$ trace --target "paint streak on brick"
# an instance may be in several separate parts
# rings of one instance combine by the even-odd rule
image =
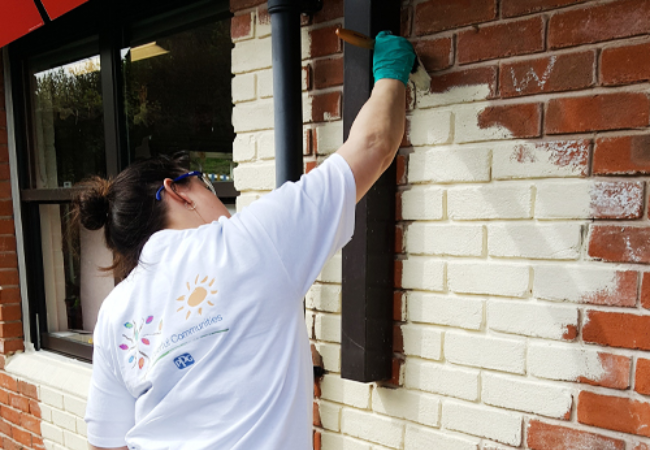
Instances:
[[[527,447],[533,450],[625,450],[625,442],[621,440],[583,431],[541,422],[537,420],[531,420],[528,425],[527,434]]]
[[[478,115],[478,123],[479,127],[485,129],[493,127],[502,127],[508,129],[511,133],[513,138],[528,138],[540,136],[541,130],[541,105],[537,104],[518,104],[514,105],[492,106],[485,109]]]
[[[597,386],[601,386],[615,389],[624,390],[629,387],[629,383],[631,363],[631,359],[625,356],[611,354],[600,352],[597,357],[602,368],[602,373],[596,377],[582,376],[578,377],[576,381],[586,384]]]
[[[486,98],[492,98],[496,97],[497,71],[496,65],[492,67],[484,67],[451,72],[432,77],[430,89],[430,93],[441,93],[448,92],[454,88],[479,85],[486,86],[489,90],[489,94]]]
[[[625,313],[598,311],[591,310],[586,313],[585,323],[582,331],[583,341],[598,344],[605,346],[645,350],[650,350],[650,316],[641,316]]]
[[[591,197],[591,202],[590,206],[593,217],[603,219],[607,218],[616,219],[634,219],[639,218],[643,215],[644,195],[644,183],[640,182],[595,182],[590,193]]]
[[[642,402],[620,397],[608,396],[583,391],[579,394],[578,403],[578,422],[584,424],[621,432],[650,437],[650,403]]]
[[[590,292],[584,295],[581,300],[582,303],[611,306],[632,307],[636,306],[638,274],[634,271],[617,271],[613,283],[596,291]]]
[[[419,40],[414,43],[414,48],[424,67],[429,72],[448,68],[453,64],[452,51],[452,39],[448,37],[449,38]]]
[[[589,240],[588,254],[593,258],[613,262],[650,263],[650,227],[641,227],[606,225],[593,225],[591,229]]]
[[[535,154],[540,151],[548,152],[548,159],[551,163],[560,167],[570,167],[579,170],[582,177],[587,175],[590,145],[590,141],[586,140],[578,141],[561,141],[537,143],[534,150],[528,146],[523,145],[515,146],[511,160],[521,163],[533,163],[538,162],[538,156]]]
[[[252,23],[253,17],[249,12],[245,14],[236,16],[231,19],[231,37],[234,39],[242,38],[251,36]]]

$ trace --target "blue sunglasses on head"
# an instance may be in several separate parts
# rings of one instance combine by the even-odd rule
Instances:
[[[215,196],[217,195],[213,185],[210,181],[205,178],[203,173],[199,171],[191,171],[193,172],[186,173],[174,179],[173,179],[172,183],[175,183],[186,178],[193,176],[197,176],[200,181],[205,185],[206,189],[210,190]],[[156,195],[156,200],[159,201],[161,200],[161,194],[164,189],[164,185],[157,190]]]

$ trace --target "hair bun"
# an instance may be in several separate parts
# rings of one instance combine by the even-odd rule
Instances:
[[[94,177],[79,184],[82,189],[77,195],[74,202],[78,209],[79,219],[82,225],[89,230],[97,230],[103,227],[107,223],[110,210],[109,193],[112,183],[109,181],[99,177]]]

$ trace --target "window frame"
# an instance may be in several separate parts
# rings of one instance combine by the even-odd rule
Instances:
[[[115,176],[128,165],[127,124],[125,114],[120,50],[132,42],[131,29],[141,27],[140,39],[164,33],[174,33],[232,17],[227,0],[196,0],[190,3],[182,0],[143,0],[135,7],[127,0],[105,0],[87,3],[8,46],[14,115],[15,142],[23,237],[28,237],[18,252],[24,252],[25,261],[26,295],[29,316],[22,319],[29,321],[30,339],[36,350],[46,349],[91,362],[93,347],[53,336],[47,333],[47,313],[44,282],[45,270],[42,249],[39,205],[70,203],[77,188],[33,189],[32,179],[34,174],[31,150],[33,143],[29,90],[30,82],[27,62],[29,58],[50,53],[65,45],[72,45],[95,37],[101,66],[101,82],[104,116],[104,132],[107,176]],[[215,183],[215,189],[220,198],[227,203],[233,203],[238,194],[232,182]]]

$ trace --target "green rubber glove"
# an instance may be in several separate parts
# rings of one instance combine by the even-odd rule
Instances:
[[[389,31],[382,31],[376,36],[375,41],[373,60],[373,72],[375,83],[381,79],[386,78],[397,79],[407,85],[410,73],[413,67],[415,59],[415,53],[412,44],[406,39],[402,37],[392,35]]]

